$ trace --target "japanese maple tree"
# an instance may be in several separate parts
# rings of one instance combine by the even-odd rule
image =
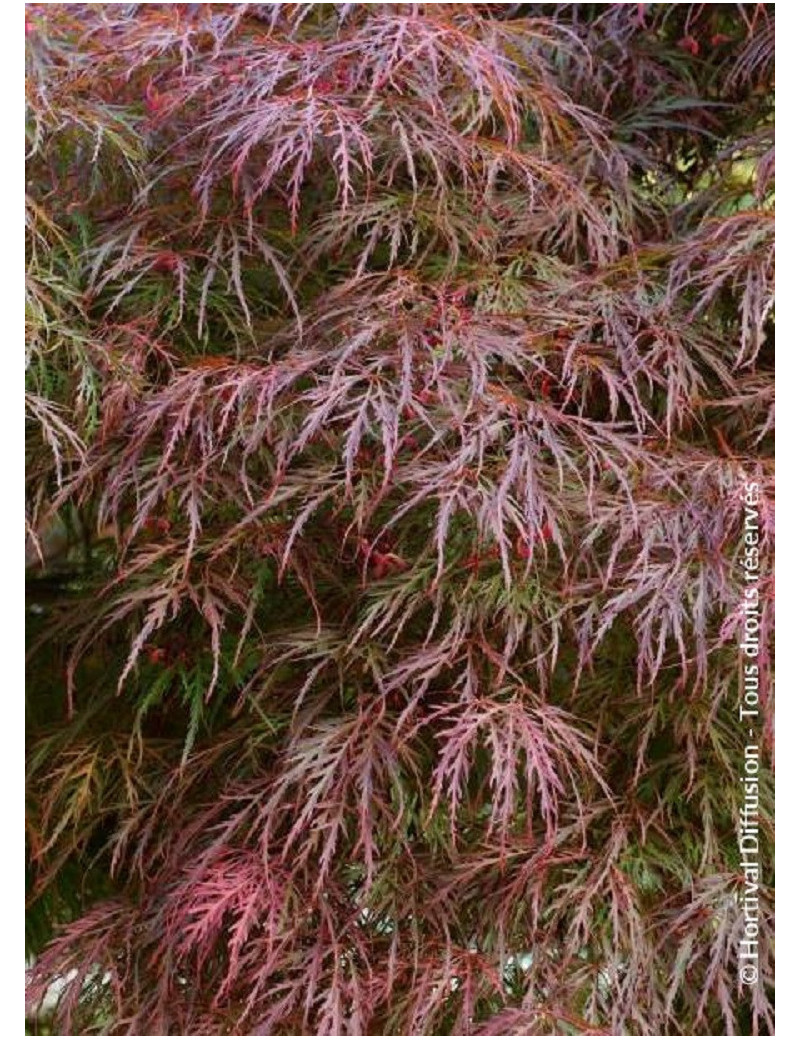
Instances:
[[[759,4],[109,4],[29,5],[26,17],[28,299],[26,413],[29,682],[27,812],[29,1016],[48,1006],[54,1031],[76,1035],[473,1034],[759,1035],[773,1031],[771,738],[773,315],[773,7]],[[756,985],[739,980],[741,870],[736,825],[742,794],[742,484],[759,484],[761,951]]]

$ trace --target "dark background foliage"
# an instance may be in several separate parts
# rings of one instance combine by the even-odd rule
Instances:
[[[29,1013],[56,987],[55,1031],[86,1034],[521,1034],[746,1035],[772,1032],[771,601],[773,354],[773,12],[769,4],[666,4],[76,4],[27,7],[27,515],[29,677],[27,814]],[[761,482],[762,964],[757,987],[738,983],[740,869],[735,829],[742,753],[740,624],[743,479]]]

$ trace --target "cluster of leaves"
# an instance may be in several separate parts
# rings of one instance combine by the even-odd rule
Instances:
[[[773,352],[773,12],[764,4],[275,4],[31,4],[27,10],[27,521],[29,566],[28,831],[30,1010],[50,1005],[64,1035],[499,1034],[754,1035],[772,1031],[771,617]],[[739,722],[744,480],[760,482],[762,957],[756,986],[738,979],[740,864],[736,832],[744,732]]]

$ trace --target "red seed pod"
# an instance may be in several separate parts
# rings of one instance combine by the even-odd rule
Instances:
[[[405,560],[396,554],[390,552],[384,553],[376,551],[372,555],[370,561],[373,577],[380,578],[388,574],[399,572],[405,570],[408,566]]]
[[[476,553],[474,553],[464,559],[464,566],[474,574],[478,572],[482,559],[480,555]]]
[[[680,40],[678,44],[679,47],[694,56],[698,56],[700,49],[700,44],[693,36],[687,35]]]
[[[162,273],[170,273],[177,269],[179,262],[179,257],[175,253],[168,251],[163,251],[157,255],[152,264],[152,270]]]
[[[164,104],[166,99],[158,90],[151,80],[146,84],[145,93],[145,108],[151,115],[155,115],[160,111]]]

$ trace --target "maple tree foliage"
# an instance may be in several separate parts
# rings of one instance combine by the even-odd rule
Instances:
[[[77,1035],[417,1034],[754,1035],[772,1031],[771,617],[773,353],[773,10],[765,4],[70,4],[27,7],[27,479],[29,688],[27,797],[29,1014],[55,999],[55,1029]],[[735,713],[743,682],[740,636],[744,480],[761,484],[762,953],[757,985],[739,983],[737,956],[743,926],[736,831],[744,734]]]

